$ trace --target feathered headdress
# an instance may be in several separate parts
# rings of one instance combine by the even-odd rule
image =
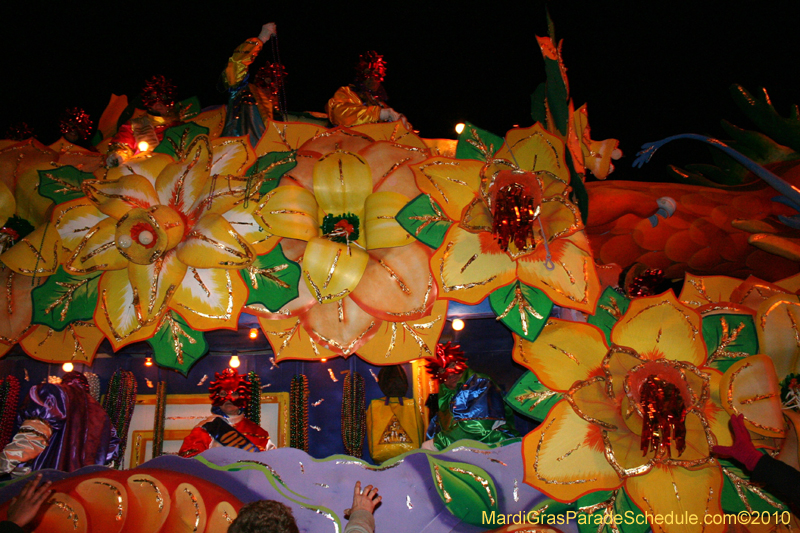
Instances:
[[[384,80],[386,73],[386,63],[381,55],[374,51],[369,51],[360,55],[356,65],[357,79],[361,81],[372,78],[379,82]]]
[[[463,355],[464,352],[460,349],[460,345],[453,345],[449,342],[446,344],[437,343],[436,350],[436,358],[427,364],[426,368],[433,378],[440,383],[444,382],[449,376],[459,374],[467,370],[466,359]]]
[[[74,107],[66,110],[62,115],[59,122],[59,128],[62,135],[67,135],[72,131],[81,140],[86,140],[89,136],[93,126],[93,122],[87,112],[83,109],[79,107]]]
[[[221,373],[215,373],[216,380],[210,382],[209,391],[209,398],[212,402],[212,406],[221,407],[227,400],[241,409],[246,407],[250,399],[250,391],[249,384],[245,375],[241,375],[232,368],[227,368]],[[232,398],[233,393],[238,393],[238,398]]]
[[[169,108],[173,106],[175,102],[177,89],[172,81],[162,75],[154,75],[146,81],[141,93],[141,99],[144,106],[149,109],[160,102]]]

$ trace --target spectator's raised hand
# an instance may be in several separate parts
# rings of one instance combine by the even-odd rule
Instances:
[[[48,481],[39,485],[42,475],[38,474],[26,484],[18,496],[11,500],[7,513],[7,519],[22,527],[31,522],[37,514],[42,504],[53,492],[49,488],[52,482]]]

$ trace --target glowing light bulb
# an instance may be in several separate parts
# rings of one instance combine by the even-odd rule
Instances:
[[[237,355],[233,355],[230,360],[228,365],[232,368],[238,368],[241,364],[239,359]]]
[[[139,234],[138,239],[139,243],[146,246],[152,243],[154,239],[154,234],[146,229]]]
[[[319,361],[323,362],[326,362],[327,360],[328,359],[324,358]]]
[[[74,367],[74,366],[71,362],[67,362],[62,365],[63,372],[69,372],[73,371]]]
[[[454,319],[452,322],[452,329],[456,331],[460,331],[464,329],[465,324],[463,320],[459,319]]]
[[[118,240],[117,243],[118,247],[124,249],[130,248],[130,247],[133,243],[133,242],[132,238],[128,235],[121,235]]]
[[[461,134],[463,131],[465,127],[465,124],[463,123],[459,123],[455,125],[455,130],[457,134]]]
[[[153,365],[153,361],[152,357],[146,357],[145,360],[144,365],[148,367],[152,366]]]
[[[256,339],[258,336],[258,329],[256,328],[251,328],[249,332],[249,338],[252,339]]]
[[[138,144],[138,148],[140,152],[145,152],[148,150],[149,146],[149,145],[146,141],[142,141]]]

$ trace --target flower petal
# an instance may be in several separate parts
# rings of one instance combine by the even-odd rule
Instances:
[[[210,149],[207,136],[199,135],[190,144],[183,160],[167,165],[157,178],[156,189],[160,204],[172,207],[183,213],[188,213],[191,207],[201,198],[206,196],[210,189],[211,182],[210,178],[211,158]]]
[[[580,212],[576,206],[566,198],[559,196],[546,198],[542,201],[540,218],[544,228],[546,237],[550,240],[569,236],[583,229],[583,224],[581,218]]]
[[[190,266],[181,284],[175,293],[169,306],[180,314],[187,322],[191,328],[200,331],[207,331],[217,329],[237,329],[239,316],[247,298],[247,287],[238,272],[219,268],[199,269]]]
[[[129,281],[127,269],[104,271],[98,286],[99,299],[98,306],[95,312],[95,322],[109,341],[115,351],[126,345],[151,338],[157,331],[157,325],[143,326],[138,322],[133,302],[134,296],[132,287]]]
[[[277,152],[297,150],[301,146],[321,133],[327,131],[325,127],[308,123],[294,123],[274,122],[268,123],[264,132],[255,149],[256,155],[259,157],[271,152]]]
[[[769,356],[761,354],[741,359],[730,366],[724,374],[720,383],[720,393],[723,408],[731,415],[743,414],[748,429],[762,435],[781,438],[785,437],[785,425],[782,412],[781,395],[773,363]]]
[[[567,238],[559,239],[549,244],[553,269],[549,270],[545,246],[540,244],[534,252],[517,260],[517,272],[520,280],[544,291],[555,304],[593,314],[601,293],[599,277],[591,253],[578,246],[582,240],[577,234]],[[574,243],[572,237],[578,237]]]
[[[55,226],[51,224],[44,224],[33,231],[0,256],[0,260],[5,266],[18,273],[26,275],[43,276],[49,276],[55,273],[60,263],[61,247],[59,234]]]
[[[212,158],[211,175],[231,175],[242,176],[245,172],[255,161],[256,157],[247,137],[224,137],[211,140]]]
[[[301,318],[302,326],[316,343],[340,355],[349,356],[357,351],[376,334],[381,321],[369,315],[348,297],[335,302],[315,305]]]
[[[371,251],[365,271],[351,297],[362,309],[381,320],[396,321],[415,320],[428,314],[433,306],[437,293],[432,274],[427,268],[419,268],[420,265],[427,265],[430,253],[426,246],[418,242],[401,248],[391,248]]]
[[[131,262],[128,266],[128,274],[134,293],[133,305],[136,309],[138,320],[141,324],[148,325],[156,323],[164,314],[171,298],[177,288],[183,280],[187,270],[187,266],[177,259],[175,251],[170,251],[152,264],[142,265]]]
[[[405,195],[409,198],[414,198],[420,194],[411,165],[415,165],[425,160],[430,154],[429,150],[394,142],[381,141],[372,143],[358,152],[366,160],[372,172],[373,186],[373,192],[390,191]]]
[[[20,343],[20,347],[31,357],[40,361],[59,364],[67,361],[74,362],[79,362],[91,365],[100,343],[106,338],[96,324],[85,322],[70,323],[64,330],[57,332],[46,326],[36,326]]]
[[[567,391],[577,381],[586,380],[601,364],[608,349],[602,331],[590,325],[555,319],[550,319],[534,342],[530,342],[514,334],[515,343],[512,355],[514,360],[534,372],[541,382],[550,389],[562,392]]]
[[[731,295],[742,282],[740,279],[723,276],[695,276],[686,272],[685,281],[680,296],[680,301],[686,305],[695,308],[711,303],[724,302],[732,302]]]
[[[270,252],[280,241],[281,238],[266,231],[258,222],[254,214],[258,207],[257,202],[242,202],[222,215],[231,225],[236,232],[251,246],[257,255],[263,255]]]
[[[268,319],[259,317],[259,322],[275,354],[276,362],[284,360],[315,360],[332,358],[341,355],[323,347],[310,337],[307,331],[303,328],[299,317],[294,317],[281,320]]]
[[[366,198],[364,220],[364,231],[366,235],[367,249],[370,250],[382,248],[397,247],[417,242],[415,238],[402,228],[395,218],[397,214],[411,199],[406,196],[395,192],[385,191],[371,194]]]
[[[95,172],[95,176],[104,181],[114,181],[128,175],[135,174],[147,179],[154,188],[158,176],[167,165],[173,163],[174,159],[170,155],[156,152],[152,152],[146,157],[137,157],[133,158],[122,165],[108,169],[106,174],[101,176],[98,172]]]
[[[322,156],[313,167],[313,184],[315,197],[320,207],[325,213],[337,215],[347,213],[361,215],[366,199],[373,191],[372,171],[367,161],[356,153],[344,151],[340,149]]]
[[[0,354],[6,346],[10,349],[28,331],[31,326],[33,304],[31,298],[31,291],[44,282],[44,278],[34,278],[19,274],[10,269],[0,265],[0,282],[6,290],[0,291]]]
[[[350,130],[365,134],[376,141],[386,140],[394,143],[421,149],[427,149],[425,142],[412,131],[408,130],[400,121],[392,122],[367,123],[349,127]]]
[[[255,156],[248,140],[244,137],[215,139],[212,143],[213,149],[213,160],[209,179],[203,190],[186,212],[192,214],[194,218],[198,218],[209,212],[222,214],[237,205],[244,202],[246,198],[253,198],[262,184],[262,178],[244,176],[245,171],[255,162]]]
[[[267,231],[278,236],[308,241],[320,234],[320,223],[318,219],[318,205],[313,193],[301,187],[291,186],[279,186],[264,196],[254,214],[256,221]]]
[[[705,533],[715,533],[725,531],[726,525],[703,524],[703,517],[722,515],[721,498],[723,483],[723,475],[718,465],[714,464],[703,468],[691,470],[679,467],[660,466],[652,469],[649,473],[627,479],[625,483],[626,492],[640,509],[651,516],[661,518],[662,524],[651,524],[654,533],[674,532],[696,533],[700,528]],[[663,522],[670,514],[675,522],[682,520],[682,524],[675,523],[667,525]],[[688,520],[697,520],[694,524],[685,522]]]
[[[797,328],[800,321],[800,297],[793,295],[775,295],[762,303],[758,310],[755,321],[760,351],[768,354],[772,357],[777,376],[782,379],[789,374],[800,372],[800,344],[796,341],[800,333]]]
[[[202,217],[176,248],[178,259],[187,265],[200,269],[209,268],[239,269],[248,267],[255,258],[255,252],[240,235],[236,232],[228,221],[220,215],[211,213]]]
[[[495,155],[496,159],[514,160],[521,170],[548,172],[552,179],[568,184],[570,179],[570,174],[564,159],[564,143],[557,137],[546,131],[540,124],[537,123],[528,128],[515,128],[506,133],[505,142]]]
[[[83,182],[82,187],[85,194],[98,209],[106,215],[118,220],[133,208],[141,208],[145,209],[161,203],[151,183],[147,178],[134,174],[121,177],[116,181],[94,180],[87,180]]]
[[[64,249],[71,253],[90,229],[107,217],[100,211],[86,198],[84,197],[57,205],[53,213],[52,220],[61,238],[61,244]]]
[[[523,439],[523,462],[525,466],[525,482],[559,501],[574,501],[579,497],[594,491],[616,489],[622,481],[606,460],[603,449],[602,440],[597,440],[598,428],[578,417],[566,401],[561,401],[552,408],[543,422]]]
[[[320,303],[336,302],[355,290],[361,279],[368,264],[369,256],[364,250],[354,245],[349,246],[321,238],[315,238],[308,242],[302,264],[303,277],[311,292]]]
[[[658,358],[660,354],[669,359],[689,362],[699,367],[705,362],[707,354],[701,328],[701,318],[695,311],[677,301],[673,293],[670,291],[661,295],[632,300],[625,314],[612,330],[611,339],[615,344],[632,348],[645,358]]]
[[[430,315],[414,320],[403,322],[395,322],[383,321],[379,326],[373,337],[365,344],[358,349],[358,356],[372,364],[378,365],[401,364],[424,357],[431,357],[435,352],[435,348],[445,323],[448,303],[444,300],[436,300]]]
[[[480,172],[484,165],[482,161],[472,160],[457,160],[441,157],[434,157],[421,164],[412,166],[417,185],[422,192],[429,194],[439,204],[450,219],[454,221],[461,221],[463,209],[475,199],[480,188]]]
[[[576,414],[586,421],[611,431],[615,431],[626,424],[620,412],[620,403],[608,397],[606,380],[599,375],[589,380],[576,382],[565,397],[572,407]]]
[[[65,263],[65,268],[69,273],[78,274],[84,274],[93,272],[97,270],[115,270],[124,269],[130,262],[121,254],[116,246],[115,236],[117,220],[107,217],[88,231]]]
[[[494,253],[486,253],[480,234],[473,234],[455,225],[449,229],[444,242],[431,259],[431,267],[439,287],[440,297],[459,301],[470,305],[478,303],[494,290],[515,280],[515,264],[506,254],[495,247]]]

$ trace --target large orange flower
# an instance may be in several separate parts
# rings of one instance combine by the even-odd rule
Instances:
[[[730,366],[725,373],[706,366],[707,356],[700,315],[669,294],[634,300],[610,332],[610,345],[602,331],[594,326],[552,319],[533,343],[517,338],[513,358],[533,371],[544,386],[563,398],[551,408],[542,424],[524,438],[523,449],[527,482],[559,501],[570,502],[592,492],[622,490],[642,510],[653,515],[688,512],[699,517],[722,513],[721,498],[724,475],[719,463],[709,454],[713,444],[730,445],[731,437],[728,425],[731,414],[744,413],[747,427],[765,443],[786,436],[778,386],[770,358],[760,355],[744,358]],[[663,531],[691,531],[697,526],[675,524],[663,526]],[[704,531],[720,531],[722,526],[708,525]]]
[[[62,252],[55,255],[68,274],[81,275],[101,271],[94,321],[116,349],[127,344],[152,337],[159,328],[169,308],[179,313],[193,329],[200,331],[223,328],[236,328],[240,311],[247,297],[247,287],[237,270],[248,267],[258,253],[265,253],[272,246],[251,216],[257,202],[245,200],[257,193],[259,185],[243,175],[255,161],[255,155],[245,138],[226,138],[210,142],[206,135],[198,135],[190,142],[177,147],[176,157],[156,153],[111,171],[105,179],[85,180],[82,185],[85,196],[58,205],[42,239],[44,250],[49,251],[48,239],[56,241]]]
[[[429,354],[443,326],[446,303],[442,302],[434,309],[437,291],[428,267],[430,251],[405,231],[395,220],[398,211],[419,193],[409,166],[426,158],[429,152],[422,141],[411,133],[401,140],[374,140],[375,131],[352,128],[332,130],[318,135],[301,146],[297,153],[297,167],[282,177],[281,185],[264,196],[255,214],[260,224],[271,233],[282,238],[281,245],[286,257],[301,263],[302,273],[298,297],[276,313],[247,309],[262,317],[260,321],[279,359],[316,359],[358,353],[361,357],[378,364],[396,364]]]
[[[578,209],[569,199],[570,172],[565,162],[563,142],[537,124],[529,128],[513,129],[507,133],[503,146],[492,156],[491,149],[475,141],[486,157],[486,162],[469,159],[432,158],[413,167],[418,186],[440,206],[444,216],[453,223],[430,262],[442,297],[470,304],[478,303],[492,292],[517,280],[541,290],[557,305],[592,313],[600,293],[600,284]]]

